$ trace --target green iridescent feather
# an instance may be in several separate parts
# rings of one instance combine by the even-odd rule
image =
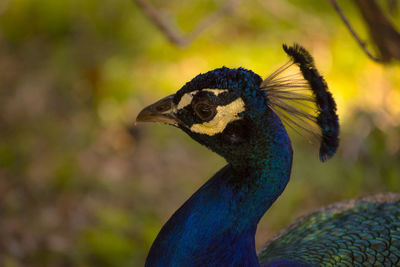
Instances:
[[[339,203],[320,210],[302,218],[284,230],[269,242],[263,250],[258,254],[260,263],[264,263],[281,259],[289,259],[315,266],[400,266],[400,194],[387,194],[363,199],[344,202]]]

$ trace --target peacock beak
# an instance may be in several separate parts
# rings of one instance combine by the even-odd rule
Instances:
[[[175,116],[175,109],[176,111],[175,105],[173,102],[174,95],[170,95],[158,101],[153,104],[148,106],[141,111],[136,118],[136,122],[160,122],[169,124],[177,126],[178,124],[177,118]]]

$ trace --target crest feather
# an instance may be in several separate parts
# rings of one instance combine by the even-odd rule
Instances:
[[[307,50],[297,44],[291,46],[282,45],[284,50],[291,59],[285,64],[279,68],[270,75],[261,83],[260,88],[265,91],[268,99],[269,106],[284,122],[295,130],[299,129],[302,131],[312,135],[320,140],[320,160],[324,161],[330,158],[337,150],[339,143],[339,126],[338,117],[336,113],[336,104],[323,77],[319,73],[316,68],[312,57]],[[291,66],[297,66],[298,68],[295,73],[290,74]]]

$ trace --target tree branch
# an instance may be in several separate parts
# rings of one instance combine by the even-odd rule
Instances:
[[[168,39],[173,43],[179,46],[184,46],[186,42],[183,37],[179,30],[175,28],[165,20],[159,12],[155,9],[145,0],[134,0],[134,1],[138,6],[150,20],[161,32],[165,34]]]
[[[350,32],[367,56],[371,59],[377,62],[383,62],[384,60],[375,56],[367,49],[366,44],[365,42],[361,40],[361,39],[357,34],[351,25],[339,6],[336,1],[337,0],[329,0],[332,5],[335,9],[339,15],[341,19]]]
[[[216,23],[220,19],[224,16],[233,12],[241,0],[228,0],[221,8],[209,15],[204,19],[190,32],[184,35],[179,28],[175,27],[170,23],[150,4],[145,0],[133,0],[143,12],[158,29],[173,43],[180,47],[184,47],[188,45],[194,41],[203,32],[209,27]]]
[[[370,35],[376,46],[379,51],[381,59],[386,62],[388,62],[393,59],[400,60],[400,33],[397,31],[392,23],[380,7],[375,0],[354,0],[359,9],[364,20],[368,28]]]

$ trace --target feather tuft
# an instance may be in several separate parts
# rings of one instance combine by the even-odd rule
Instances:
[[[328,90],[327,84],[316,68],[312,57],[305,48],[297,44],[291,46],[283,45],[284,51],[290,56],[291,60],[279,68],[265,79],[261,84],[261,89],[265,90],[270,108],[281,117],[285,123],[296,130],[297,128],[316,137],[320,140],[320,150],[319,155],[321,161],[325,161],[334,155],[339,145],[339,126],[338,117],[336,113],[336,105],[331,93]],[[291,74],[282,76],[294,65],[299,67],[300,73]]]

